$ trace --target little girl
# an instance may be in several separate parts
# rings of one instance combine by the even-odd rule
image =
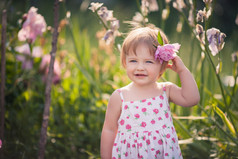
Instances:
[[[164,47],[159,45],[157,40],[158,30],[147,27],[136,29],[130,32],[124,41],[121,54],[121,62],[126,71],[128,76],[132,82],[128,85],[113,92],[110,98],[108,105],[101,138],[101,155],[102,159],[135,159],[139,158],[148,159],[158,159],[169,158],[173,159],[182,158],[177,136],[173,123],[170,111],[169,102],[186,107],[195,105],[199,102],[200,98],[197,86],[193,77],[182,61],[174,52],[179,47],[178,44],[169,44],[165,35],[161,30],[160,32],[162,39],[165,44]],[[178,73],[181,81],[181,88],[170,82],[164,82],[158,83],[157,81],[166,69],[169,68]],[[172,64],[168,64],[168,60],[172,59]],[[159,49],[163,54],[158,53]],[[165,46],[170,45],[169,48]]]

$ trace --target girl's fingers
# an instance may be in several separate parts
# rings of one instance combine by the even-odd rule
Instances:
[[[171,64],[169,64],[165,67],[171,69],[173,68],[173,65]]]

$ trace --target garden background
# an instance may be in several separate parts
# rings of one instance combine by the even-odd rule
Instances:
[[[51,101],[49,123],[47,131],[47,141],[45,153],[45,158],[100,158],[100,138],[105,112],[110,95],[114,90],[123,86],[130,82],[120,64],[119,51],[124,35],[130,28],[127,21],[132,21],[135,13],[141,11],[141,1],[135,0],[110,0],[92,1],[103,3],[109,10],[113,10],[113,14],[120,22],[119,32],[122,36],[113,36],[113,40],[108,44],[102,39],[107,31],[95,12],[89,11],[91,0],[68,0],[60,2],[60,21],[54,74],[51,93]],[[171,103],[171,109],[175,126],[180,140],[180,144],[184,158],[237,158],[238,136],[237,132],[238,122],[238,108],[237,71],[238,63],[237,59],[238,43],[238,0],[214,0],[205,4],[202,0],[193,0],[194,25],[189,24],[187,17],[191,8],[190,1],[185,0],[186,7],[180,11],[173,6],[175,0],[170,2],[158,0],[159,11],[150,12],[144,17],[149,19],[143,25],[151,23],[160,28],[166,33],[171,43],[177,42],[181,44],[179,55],[193,74],[200,90],[201,100],[199,104],[191,108],[183,108]],[[44,59],[51,50],[52,33],[54,15],[53,11],[54,1],[40,0],[17,0],[7,1],[1,0],[0,5],[2,15],[2,9],[7,8],[6,72],[5,97],[5,110],[4,137],[1,148],[6,158],[36,158],[38,149],[45,98],[45,82],[49,60]],[[30,51],[43,52],[38,56],[25,55],[18,47],[27,43],[18,39],[18,33],[22,27],[24,16],[33,5],[44,18],[48,29],[30,45]],[[226,34],[224,49],[222,46],[216,56],[212,56],[208,46],[210,41],[206,39],[203,45],[200,38],[196,37],[196,24],[201,24],[205,30],[214,27]],[[210,17],[201,22],[196,21],[197,12],[205,7],[213,9]],[[168,70],[160,81],[170,81],[180,85],[177,75]],[[162,18],[162,13],[165,8],[170,11],[166,18]],[[27,60],[32,61],[32,68],[26,65]],[[24,60],[18,57],[25,56]]]

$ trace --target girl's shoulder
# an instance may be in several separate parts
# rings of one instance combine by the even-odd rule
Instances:
[[[170,86],[174,84],[170,82],[157,82],[158,89],[164,89],[162,90],[167,89],[165,90],[169,89]]]
[[[160,82],[159,84],[158,82],[159,88],[160,90],[162,87],[163,91],[165,91],[166,94],[169,100],[169,98],[170,94],[169,96],[170,92],[170,88],[174,86],[175,85],[171,82]]]

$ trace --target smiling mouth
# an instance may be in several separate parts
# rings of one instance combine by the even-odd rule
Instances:
[[[142,74],[135,74],[135,76],[140,77],[146,77],[148,75]]]

